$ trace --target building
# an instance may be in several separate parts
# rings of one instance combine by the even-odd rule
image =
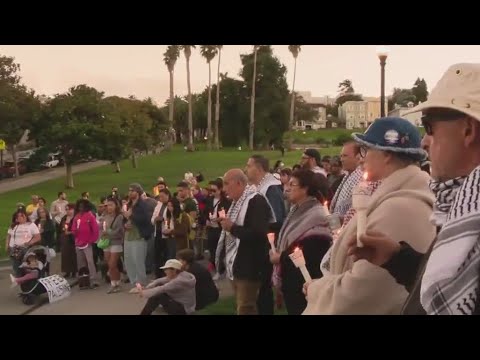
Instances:
[[[368,127],[373,121],[381,116],[381,103],[379,98],[371,97],[366,97],[361,101],[347,101],[341,106],[339,106],[338,113],[339,118],[345,121],[346,127],[347,129],[362,128]],[[385,109],[388,109],[388,100],[386,97],[385,102]]]
[[[327,96],[321,97],[312,97],[311,92],[305,91],[295,92],[302,97],[306,104],[311,105],[318,113],[315,120],[311,121],[302,119],[298,119],[293,126],[294,130],[315,130],[327,127],[327,120],[326,105],[335,105],[335,98]]]
[[[422,125],[421,121],[422,113],[420,112],[404,115],[404,114],[414,106],[413,102],[409,102],[407,106],[408,107],[403,107],[397,104],[395,104],[395,109],[389,112],[388,115],[390,117],[398,117],[403,118],[409,121],[414,125],[418,127]]]

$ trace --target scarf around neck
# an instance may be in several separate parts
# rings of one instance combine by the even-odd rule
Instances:
[[[436,190],[437,200],[435,204],[435,218],[436,222],[443,225],[427,263],[425,272],[422,279],[420,301],[427,314],[473,314],[479,295],[480,246],[480,165],[467,178],[458,178],[442,183],[432,183],[432,188]]]
[[[310,196],[306,201],[299,205],[295,205],[291,210],[286,219],[280,231],[279,235],[278,244],[277,244],[279,252],[283,252],[295,241],[308,231],[317,227],[324,227],[326,232],[330,235],[328,231],[328,222],[324,208],[318,201],[318,200]]]

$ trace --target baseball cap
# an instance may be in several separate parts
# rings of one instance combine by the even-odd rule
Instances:
[[[480,121],[480,63],[460,63],[451,66],[444,74],[437,84],[430,93],[428,100],[407,111],[404,115],[427,110],[433,108],[441,108],[454,110],[468,115]]]
[[[170,259],[168,260],[167,260],[164,266],[160,267],[160,269],[174,269],[181,270],[182,268],[182,263],[178,260],[174,259]]]

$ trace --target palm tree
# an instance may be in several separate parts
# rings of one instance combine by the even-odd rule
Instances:
[[[348,79],[346,79],[339,83],[339,90],[341,94],[352,94],[354,93],[354,89],[352,83],[352,81]]]
[[[212,106],[211,99],[211,62],[217,53],[216,45],[201,45],[201,55],[206,59],[209,69],[208,99],[207,120],[207,146],[208,150],[211,150],[212,141],[211,120],[212,116],[211,111]]]
[[[168,45],[166,52],[162,55],[164,55],[164,61],[168,69],[170,76],[170,85],[169,108],[169,120],[170,128],[169,132],[173,135],[174,107],[174,69],[176,62],[180,55],[180,49],[178,45]],[[174,141],[176,140],[172,139]]]
[[[254,121],[255,99],[256,77],[257,57],[258,45],[254,45],[253,47],[254,53],[253,75],[251,101],[250,124],[249,131],[249,146],[250,150],[254,150]]]
[[[192,106],[192,99],[190,79],[190,59],[192,48],[195,48],[195,45],[179,45],[184,52],[184,54],[186,59],[187,75],[188,99],[188,134],[189,132],[188,140],[188,144],[187,148],[189,152],[194,150],[193,139],[193,129]]]
[[[295,90],[296,69],[297,59],[298,55],[301,50],[301,45],[289,45],[288,48],[289,50],[292,54],[294,58],[294,69],[293,76],[292,93],[291,98],[290,119],[290,126],[289,128],[291,131],[294,123],[294,118],[295,98],[295,94],[294,90]]]
[[[220,71],[221,51],[224,45],[216,45],[218,52],[218,60],[217,81],[216,98],[215,119],[215,147],[218,151],[220,147],[219,142],[219,130],[220,108],[220,98],[219,100],[220,94]]]

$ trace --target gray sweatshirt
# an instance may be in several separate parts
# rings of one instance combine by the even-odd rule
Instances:
[[[154,281],[149,285],[155,287],[143,290],[144,298],[149,298],[158,294],[165,293],[171,297],[175,301],[183,305],[186,313],[190,314],[194,312],[196,307],[196,297],[195,288],[196,280],[193,274],[185,271],[181,271],[174,280],[170,280],[166,277],[161,278]]]
[[[107,236],[110,241],[110,245],[123,245],[124,231],[123,221],[124,219],[122,214],[118,215],[115,219],[115,215],[110,215],[106,214],[103,220],[106,222]],[[101,231],[103,230],[100,226]],[[114,221],[113,223],[112,225],[112,221]],[[102,226],[102,224],[99,225]]]

